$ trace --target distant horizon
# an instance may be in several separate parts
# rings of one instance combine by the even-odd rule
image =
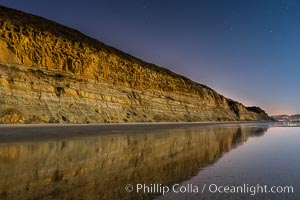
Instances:
[[[110,46],[114,47],[150,63],[167,68],[196,82],[206,85],[226,97],[240,102],[246,106],[259,106],[271,116],[284,114],[291,115],[300,114],[300,95],[295,92],[300,84],[299,78],[300,74],[298,53],[300,48],[297,44],[300,33],[300,2],[284,1],[261,2],[257,0],[249,2],[229,1],[224,2],[220,1],[198,1],[187,3],[172,1],[161,2],[148,0],[127,2],[117,1],[97,1],[75,2],[71,4],[55,0],[50,2],[35,2],[31,0],[25,2],[0,0],[1,5],[43,17],[77,30]]]
[[[297,114],[275,114],[270,116],[275,116],[284,115],[291,116],[296,115],[300,115],[300,113],[295,113]]]

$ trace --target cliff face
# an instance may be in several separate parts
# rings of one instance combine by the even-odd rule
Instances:
[[[88,37],[77,31],[42,18],[0,6],[0,123],[39,123],[48,122],[71,123],[106,122],[160,121],[211,121],[240,120],[269,120],[268,115],[262,110],[258,108],[248,108],[237,102],[228,99],[206,86],[199,84],[166,69],[143,61]]]

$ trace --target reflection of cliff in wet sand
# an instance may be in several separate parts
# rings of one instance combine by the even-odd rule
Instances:
[[[50,141],[7,143],[0,144],[0,179],[1,197],[8,199],[55,199],[59,198],[66,199],[120,199],[149,198],[135,193],[125,193],[124,188],[127,183],[144,183],[149,184],[153,183],[168,184],[182,181],[197,173],[199,169],[212,163],[236,145],[244,142],[253,133],[261,135],[267,128],[254,128],[241,126],[227,127],[209,126],[198,128],[183,128],[168,130],[153,131],[148,133],[128,133],[87,137],[83,138],[69,138],[63,141]]]

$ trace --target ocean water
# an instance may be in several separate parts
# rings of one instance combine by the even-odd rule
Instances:
[[[152,125],[121,126],[116,128],[83,126],[63,128],[59,127],[0,127],[0,199],[149,199],[276,199],[300,199],[300,127],[296,124],[252,123],[232,124],[198,124],[177,126],[169,125],[152,127]]]

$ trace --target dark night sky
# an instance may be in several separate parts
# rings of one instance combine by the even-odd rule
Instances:
[[[209,0],[205,1],[143,0],[102,0],[66,1],[58,0],[44,1],[28,0],[24,1],[16,0],[0,0],[0,4],[6,6],[48,18],[79,30],[84,33],[101,41],[150,62],[166,67],[195,81],[209,86],[225,96],[239,101],[249,106],[254,105],[260,106],[270,114],[289,113],[287,114],[300,113],[300,1],[278,0]]]

